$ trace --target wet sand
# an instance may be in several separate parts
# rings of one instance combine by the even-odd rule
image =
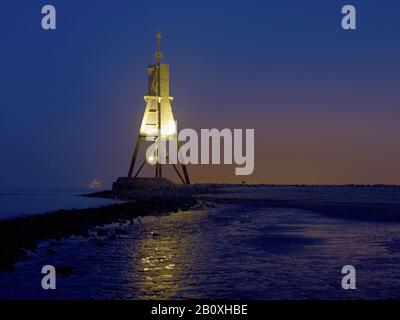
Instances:
[[[369,221],[380,222],[400,222],[400,186],[378,185],[307,186],[285,185],[262,185],[254,186],[248,185],[246,186],[226,186],[222,188],[223,192],[211,194],[200,195],[200,198],[206,201],[229,204],[244,204],[256,206],[276,208],[292,208],[308,210],[331,217],[349,220]]]
[[[91,229],[88,237],[71,237],[57,241],[43,241],[27,261],[16,264],[13,272],[0,272],[0,299],[227,299],[395,299],[400,297],[400,249],[400,224],[365,222],[330,218],[320,214],[304,210],[285,208],[268,208],[257,206],[223,204],[164,215],[135,218],[132,223],[117,223]],[[357,272],[357,290],[347,291],[341,289],[341,267],[348,264],[355,265]],[[40,270],[44,264],[55,265],[57,272],[57,290],[42,290],[40,284],[42,276]]]
[[[17,254],[12,256],[13,271],[0,271],[0,299],[186,299],[199,298],[274,299],[392,299],[400,297],[400,274],[398,270],[400,259],[400,221],[399,216],[400,188],[396,186],[246,186],[215,185],[186,188],[161,193],[157,190],[148,198],[142,198],[133,193],[117,194],[107,191],[92,196],[122,198],[128,203],[104,208],[61,212],[0,223],[0,228],[9,235],[3,238],[3,254],[11,243],[16,253],[23,252],[23,262]],[[40,268],[45,264],[52,264],[59,270],[58,289],[53,292],[40,290]],[[357,267],[358,290],[352,292],[341,290],[341,267],[347,263]]]
[[[109,224],[114,222],[130,220],[139,216],[152,215],[156,215],[168,212],[175,212],[179,210],[186,210],[196,205],[197,201],[192,197],[188,196],[158,195],[150,195],[148,196],[137,196],[126,202],[98,208],[94,208],[71,210],[60,210],[43,214],[25,216],[3,220],[0,221],[0,268],[11,268],[16,261],[25,259],[28,252],[35,252],[39,241],[47,239],[59,239],[66,238],[72,235],[77,236],[87,236],[90,228],[101,225]]]

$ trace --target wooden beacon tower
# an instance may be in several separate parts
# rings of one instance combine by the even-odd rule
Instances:
[[[174,98],[170,96],[169,87],[169,65],[160,63],[163,57],[160,48],[161,33],[158,31],[156,36],[157,42],[157,49],[155,55],[156,64],[148,65],[148,90],[144,98],[146,102],[146,106],[138,137],[137,138],[128,174],[128,178],[137,178],[147,161],[146,156],[135,173],[134,171],[140,147],[141,141],[168,141],[175,140],[179,149],[177,134],[178,136],[176,125],[172,111],[171,103]],[[175,171],[182,183],[190,185],[190,181],[186,166],[183,164],[181,165],[182,171],[180,171],[178,165],[172,164]],[[162,164],[158,162],[155,165],[155,178],[162,178]],[[154,156],[158,156],[160,151],[156,148]]]

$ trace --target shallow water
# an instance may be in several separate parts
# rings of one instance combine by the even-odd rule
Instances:
[[[0,192],[0,219],[13,217],[21,215],[26,215],[37,214],[62,209],[77,209],[103,206],[118,202],[111,199],[92,198],[79,196],[78,195],[89,191],[85,191],[57,192]]]
[[[155,218],[148,217],[117,228],[125,228],[126,232],[113,241],[108,236],[73,239],[51,246],[53,254],[49,254],[47,244],[27,261],[17,265],[14,272],[0,272],[0,298],[33,298],[82,299],[86,298],[103,299],[151,299],[232,298],[263,299],[307,299],[314,298],[379,299],[400,297],[400,224],[395,224],[337,220],[303,210],[255,207],[238,205],[220,206],[200,211],[180,212]],[[41,266],[50,264],[67,271],[57,275],[57,290],[46,291],[41,289]],[[357,272],[357,289],[349,291],[341,290],[341,267],[348,264],[355,265]]]

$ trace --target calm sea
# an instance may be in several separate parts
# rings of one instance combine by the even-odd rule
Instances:
[[[59,241],[52,240],[43,242],[37,251],[31,254],[27,261],[17,263],[13,271],[0,270],[0,299],[193,299],[197,298],[270,299],[398,299],[400,295],[400,223],[352,220],[351,204],[347,219],[336,219],[317,212],[292,208],[280,208],[243,204],[206,206],[203,210],[178,212],[155,217],[143,217],[130,223],[98,227],[87,237],[73,237]],[[372,188],[366,187],[322,187],[318,188],[302,187],[268,187],[264,188],[243,188],[237,191],[236,197],[245,197],[247,192],[257,198],[325,199],[329,203],[348,201],[354,203],[398,203],[399,187]],[[41,267],[48,264],[55,266],[57,270],[57,290],[42,290],[41,285]],[[343,276],[341,268],[349,264],[356,268],[357,290],[342,290],[341,283]]]
[[[79,194],[87,193],[89,190],[77,190],[73,191],[52,191],[30,192],[0,192],[0,219],[8,218],[21,215],[25,215],[38,214],[60,209],[70,209],[75,208],[77,209],[102,206],[114,203],[117,201],[109,199],[91,198],[79,196]]]

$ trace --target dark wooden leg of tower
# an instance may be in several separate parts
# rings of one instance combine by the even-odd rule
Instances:
[[[160,163],[157,161],[155,165],[155,178],[159,178],[159,169]],[[155,155],[157,158],[158,160],[159,154],[159,148],[157,148],[155,154]]]
[[[160,164],[157,162],[155,166],[155,177],[158,178],[159,178],[159,168]]]
[[[190,181],[186,166],[187,165],[182,164],[182,168],[184,173],[185,181],[186,184],[190,184]]]
[[[160,157],[161,155],[160,150],[159,148],[161,147],[158,147],[156,156],[157,154],[158,162],[156,164],[156,178],[161,178],[162,176],[162,164],[160,162]]]
[[[146,162],[146,158],[145,158],[137,171],[134,177],[136,178],[139,174],[144,166]]]
[[[185,164],[181,164],[184,175],[185,181],[184,183],[189,184],[190,184],[190,179],[188,174],[187,169]],[[177,142],[178,146],[178,152],[179,154],[179,150],[181,146],[180,142],[179,141]]]
[[[128,175],[128,177],[132,177],[132,175],[136,160],[138,153],[139,150],[141,137],[139,135],[136,142],[136,143],[134,152],[132,158]]]
[[[182,183],[185,184],[185,181],[178,169],[175,164],[172,164],[173,167],[175,171],[179,177]]]
[[[176,165],[173,162],[172,165],[175,171],[183,184],[185,184],[185,181],[178,169]],[[166,159],[168,163],[169,160],[169,154],[167,150]]]

